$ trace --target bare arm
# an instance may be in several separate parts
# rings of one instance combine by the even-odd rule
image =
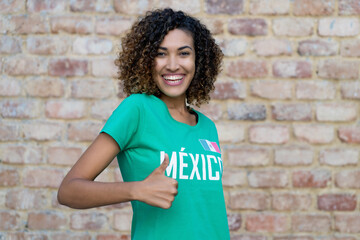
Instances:
[[[164,173],[169,160],[167,155],[165,160],[161,166],[154,170],[144,181],[134,182],[116,182],[112,183],[94,182],[94,179],[106,168],[119,152],[120,148],[113,138],[102,132],[88,148],[68,173],[62,182],[58,191],[58,202],[73,208],[90,208],[136,200],[142,201],[154,206],[165,208],[169,208],[177,193],[177,184],[176,180],[166,177]]]

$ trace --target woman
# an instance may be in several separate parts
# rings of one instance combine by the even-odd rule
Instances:
[[[131,201],[133,209],[132,239],[168,239],[208,239],[227,240],[229,236],[221,179],[223,169],[216,128],[213,122],[203,114],[189,107],[189,103],[197,106],[210,100],[209,94],[214,88],[214,83],[220,70],[222,54],[206,27],[197,20],[181,12],[174,12],[171,8],[147,13],[145,17],[134,24],[131,30],[122,41],[122,49],[116,62],[119,69],[119,78],[123,83],[124,92],[129,95],[112,114],[98,136],[80,158],[64,179],[59,189],[58,196],[59,203],[75,208],[89,208]],[[93,181],[110,163],[116,155],[124,182],[104,183]]]

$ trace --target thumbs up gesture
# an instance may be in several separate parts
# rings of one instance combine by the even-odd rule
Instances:
[[[144,180],[140,182],[139,195],[139,200],[148,204],[154,206],[166,209],[170,208],[174,199],[177,194],[178,183],[175,179],[165,176],[165,172],[167,167],[169,163],[169,158],[167,154],[165,154],[165,158],[161,165],[157,168]]]

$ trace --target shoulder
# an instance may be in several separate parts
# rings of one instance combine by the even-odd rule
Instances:
[[[215,123],[208,117],[204,114],[197,110],[193,109],[192,110],[196,112],[200,120],[201,117],[201,121],[206,124],[210,126],[214,126],[215,128]]]
[[[137,94],[132,94],[123,100],[120,104],[120,106],[126,106],[131,107],[142,108],[142,105],[143,107],[145,103],[149,102],[151,97],[148,95],[139,93]]]

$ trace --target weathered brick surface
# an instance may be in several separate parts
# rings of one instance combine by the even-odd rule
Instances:
[[[169,7],[182,10],[198,18],[209,28],[224,54],[222,71],[217,80],[209,103],[196,108],[215,122],[221,147],[224,171],[222,179],[232,240],[357,240],[360,232],[359,204],[360,174],[359,168],[360,120],[360,4],[359,0],[152,0],[9,0],[0,2],[0,239],[21,239],[130,240],[131,220],[131,205],[127,202],[86,211],[73,211],[57,202],[57,188],[65,174],[99,133],[105,121],[124,98],[117,76],[118,70],[114,63],[121,45],[121,39],[137,19],[151,9]],[[104,182],[123,181],[116,159],[95,180]]]

